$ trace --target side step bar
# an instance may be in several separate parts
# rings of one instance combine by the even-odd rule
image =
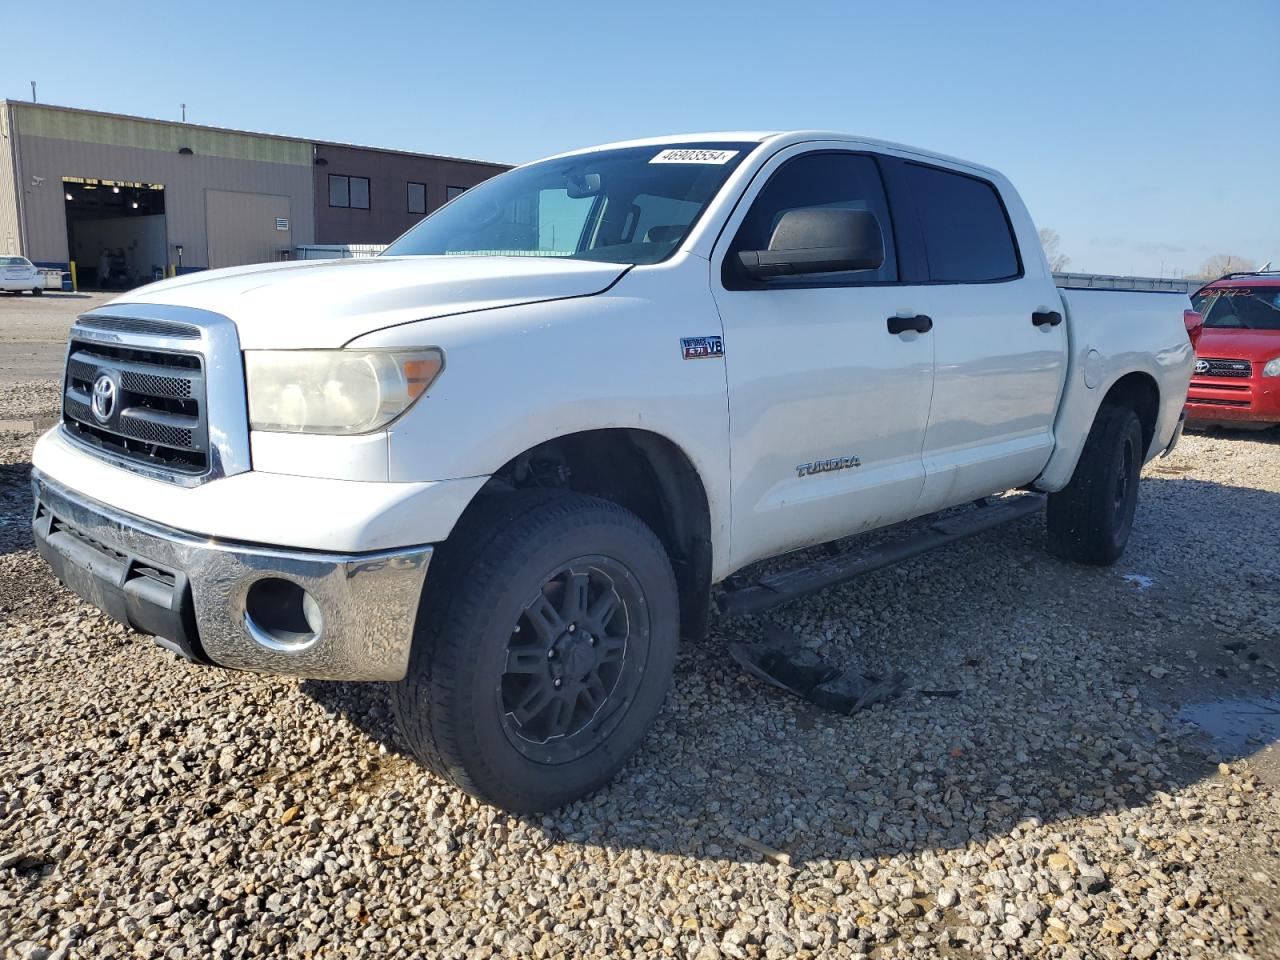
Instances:
[[[976,510],[934,522],[920,532],[899,540],[789,569],[766,575],[754,583],[726,590],[718,597],[718,605],[722,613],[733,616],[757,613],[777,605],[905,560],[996,527],[1031,515],[1043,509],[1047,499],[1044,494],[1027,493],[994,501],[986,498],[974,502]]]

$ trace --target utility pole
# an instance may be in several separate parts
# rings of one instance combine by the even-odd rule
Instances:
[[[32,92],[32,102],[35,103],[37,102],[36,86],[36,81],[30,81]]]

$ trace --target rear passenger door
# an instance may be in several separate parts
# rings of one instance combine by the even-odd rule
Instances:
[[[900,283],[894,230],[877,158],[844,145],[811,145],[783,150],[760,170],[725,226],[712,257],[712,288],[723,322],[732,458],[731,552],[735,566],[809,544],[826,541],[910,516],[925,480],[921,457],[933,372],[932,334],[898,327],[890,318],[924,315],[925,288]],[[808,207],[870,210],[880,223],[886,259],[879,269],[750,280],[742,274],[738,250],[765,250],[783,213]]]
[[[1033,225],[1013,192],[967,170],[902,159],[888,167],[901,231],[914,230],[906,274],[928,283],[924,309],[934,320],[933,337],[936,364],[931,408],[923,448],[925,483],[916,511],[922,514],[1031,482],[1042,470],[1054,448],[1053,426],[1065,377],[1068,345],[1061,301],[1039,250],[1019,251],[1012,218],[1018,218],[1020,236],[1035,236]]]

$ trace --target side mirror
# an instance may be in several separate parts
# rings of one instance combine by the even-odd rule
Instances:
[[[764,280],[772,277],[844,271],[878,269],[884,262],[883,236],[877,218],[870,211],[826,208],[800,208],[783,213],[776,226],[766,251],[739,251],[738,257],[744,272],[753,279]]]

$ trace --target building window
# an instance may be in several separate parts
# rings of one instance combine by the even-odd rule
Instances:
[[[334,207],[347,207],[361,209],[369,209],[370,203],[370,190],[368,178],[343,176],[330,174],[329,179],[329,206]]]
[[[408,182],[407,187],[407,211],[412,214],[422,214],[426,212],[426,186],[421,183]]]
[[[467,188],[456,186],[446,186],[446,201],[451,200],[465,192]]]

